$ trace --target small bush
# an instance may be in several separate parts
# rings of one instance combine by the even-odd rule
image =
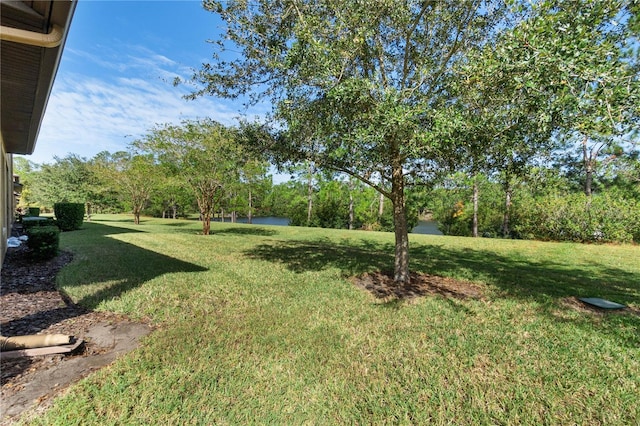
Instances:
[[[569,194],[564,196],[554,195],[545,196],[529,203],[519,205],[514,220],[514,229],[522,238],[548,240],[582,242],[598,242],[607,243],[612,242],[629,243],[633,241],[638,242],[640,235],[640,210],[637,201],[613,197],[607,194],[597,194],[589,198],[582,194]]]
[[[80,229],[84,220],[85,208],[83,203],[56,203],[54,206],[54,211],[57,221],[58,227],[63,231],[70,231]]]
[[[28,216],[24,218],[23,217],[22,226],[25,231],[35,227],[52,226],[57,226],[56,221],[52,218],[40,218],[37,220],[30,220]]]
[[[59,237],[60,231],[58,227],[54,226],[37,226],[29,229],[27,232],[28,239],[27,244],[31,251],[31,255],[35,258],[41,260],[51,259],[57,255],[59,244]]]
[[[27,216],[34,217],[38,217],[40,214],[40,208],[38,207],[28,207],[28,212]]]

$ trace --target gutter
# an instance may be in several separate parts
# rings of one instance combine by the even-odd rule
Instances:
[[[0,40],[8,41],[45,48],[52,48],[60,46],[64,37],[63,29],[59,26],[54,24],[50,33],[46,34],[18,29],[4,26],[0,26]]]

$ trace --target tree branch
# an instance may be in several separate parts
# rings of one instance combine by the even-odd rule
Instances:
[[[425,1],[423,4],[419,14],[416,17],[411,27],[407,32],[405,36],[405,45],[403,63],[403,69],[401,90],[406,89],[407,81],[407,77],[409,65],[410,47],[410,42],[411,38],[417,27],[420,21],[426,12],[427,8],[433,5],[435,1]]]
[[[380,185],[376,184],[368,178],[360,175],[348,169],[335,165],[331,165],[327,164],[327,167],[336,171],[344,173],[359,180],[367,185],[368,185],[386,197],[391,199],[391,192],[387,191]]]

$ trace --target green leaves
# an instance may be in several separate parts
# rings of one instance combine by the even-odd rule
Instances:
[[[450,66],[461,60],[469,47],[486,41],[500,13],[500,8],[483,8],[481,2],[473,0],[347,2],[333,0],[307,1],[250,2],[230,0],[224,3],[204,3],[208,8],[217,12],[227,25],[226,37],[232,44],[221,46],[221,56],[227,48],[241,53],[229,62],[215,61],[204,66],[193,79],[202,85],[196,96],[208,94],[229,97],[248,94],[253,101],[268,100],[273,106],[272,117],[280,128],[279,143],[274,149],[276,158],[315,162],[322,167],[343,172],[374,186],[393,200],[397,235],[396,260],[404,262],[401,273],[396,263],[396,279],[408,280],[407,232],[404,210],[404,185],[408,179],[426,178],[429,168],[424,165],[435,159],[428,135],[433,107],[448,102],[447,89],[451,80]],[[368,178],[374,174],[393,181],[391,193],[383,189]]]
[[[205,3],[205,7],[219,14],[227,24],[227,39],[233,44],[221,46],[220,55],[230,48],[243,53],[230,61],[216,61],[205,65],[195,79],[204,85],[197,95],[211,94],[231,97],[250,94],[270,100],[274,105],[273,118],[279,120],[289,139],[296,142],[289,145],[292,157],[304,158],[312,150],[315,154],[332,153],[324,156],[362,174],[390,163],[389,155],[391,146],[401,147],[408,168],[412,161],[420,161],[425,152],[420,150],[418,141],[424,140],[426,105],[439,102],[449,65],[456,61],[467,46],[486,38],[486,31],[492,24],[491,15],[476,2],[401,2],[347,3],[326,0],[317,2],[274,2],[252,3],[237,1]],[[351,162],[343,153],[355,154],[368,145],[375,154],[373,158],[364,158]],[[369,160],[373,160],[367,171],[360,168]],[[381,152],[386,152],[385,158],[378,158]]]
[[[203,222],[203,234],[209,234],[209,222],[214,211],[225,199],[238,198],[239,185],[242,180],[253,189],[259,186],[260,176],[264,179],[265,169],[264,164],[260,162],[256,153],[243,149],[242,142],[249,144],[255,142],[266,143],[269,134],[258,125],[244,125],[239,129],[227,127],[212,120],[185,121],[179,125],[168,124],[156,127],[143,139],[134,143],[134,147],[153,158],[166,173],[165,178],[169,177],[174,182],[179,182],[184,191],[190,194],[197,203]],[[175,188],[175,183],[169,187]]]
[[[602,2],[580,1],[567,1],[560,4],[556,2],[542,2],[535,10],[535,15],[516,30],[520,37],[530,39],[527,49],[535,55],[536,61],[533,77],[540,82],[540,86],[564,113],[563,127],[570,131],[576,130],[591,137],[604,136],[616,136],[624,133],[631,124],[629,115],[636,107],[633,101],[640,89],[640,84],[634,59],[627,48],[637,42],[637,37],[626,24],[628,20],[627,2],[621,1]]]

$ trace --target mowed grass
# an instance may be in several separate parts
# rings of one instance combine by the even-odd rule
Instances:
[[[128,216],[102,216],[84,225],[82,230],[61,234],[62,247],[75,253],[74,261],[59,274],[58,286],[75,300],[94,309],[121,312],[136,318],[147,318],[158,327],[139,348],[73,386],[35,424],[53,425],[196,424],[634,424],[640,423],[640,317],[632,312],[600,314],[576,308],[573,297],[602,297],[640,309],[640,246],[585,245],[410,235],[412,270],[471,281],[485,289],[481,300],[429,296],[405,301],[381,301],[353,285],[349,277],[367,272],[393,268],[393,234],[336,230],[213,223],[213,235],[201,236],[199,222],[146,219],[136,227]]]

